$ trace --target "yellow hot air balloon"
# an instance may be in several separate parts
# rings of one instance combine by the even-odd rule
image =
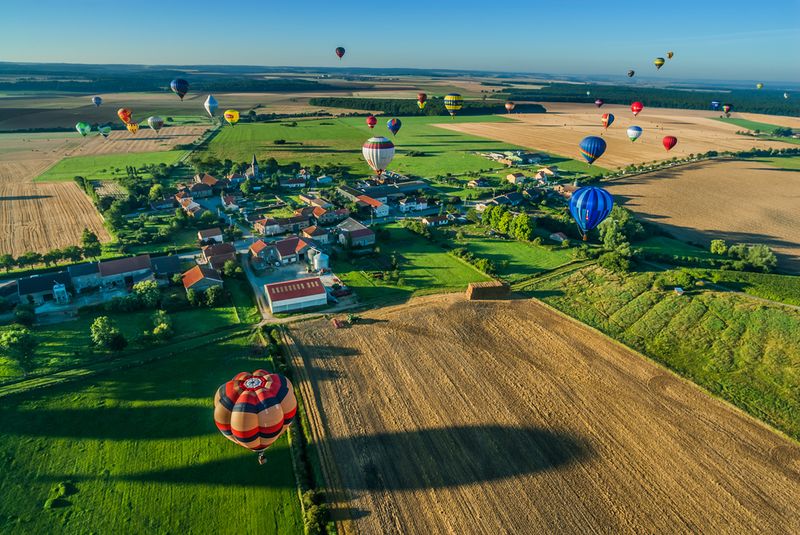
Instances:
[[[763,87],[763,83],[757,83],[756,86],[757,89],[762,89]]]
[[[660,57],[657,57],[653,62],[657,69],[660,69],[665,63],[665,59]]]
[[[126,124],[126,127],[129,132],[135,135],[139,128],[139,124],[135,122],[130,122]]]
[[[444,101],[445,107],[451,116],[455,116],[456,112],[462,109],[463,105],[463,99],[461,95],[456,93],[452,93],[445,96]]]
[[[240,115],[238,111],[234,109],[229,109],[224,112],[224,118],[232,127],[239,121]]]
[[[673,51],[669,51],[667,54],[667,58],[672,60],[674,53]]]

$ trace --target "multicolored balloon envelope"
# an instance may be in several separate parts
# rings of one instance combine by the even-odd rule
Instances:
[[[596,99],[594,103],[598,108],[603,106],[604,104],[604,100],[599,98],[597,99]]]
[[[423,92],[419,92],[421,93],[418,93],[418,106],[420,110],[424,109],[426,104],[427,98],[427,94]]]
[[[451,116],[455,116],[457,111],[461,110],[463,106],[463,99],[461,95],[456,93],[452,93],[445,96],[444,101],[444,106]]]
[[[665,136],[662,141],[663,144],[666,150],[669,151],[675,146],[677,145],[678,141],[677,137],[671,136]]]
[[[641,136],[643,131],[641,127],[637,126],[630,126],[627,130],[627,134],[630,140],[634,142]]]
[[[233,126],[239,121],[240,117],[238,110],[233,109],[229,109],[224,112],[223,116],[226,121],[232,126]]]
[[[103,126],[98,126],[98,131],[104,138],[108,138],[110,134],[112,131],[112,129],[110,125],[101,125]]]
[[[578,226],[581,231],[584,241],[587,239],[587,232],[595,228],[608,216],[613,206],[613,197],[602,188],[591,186],[581,188],[574,192],[570,200],[570,211]]]
[[[672,59],[674,55],[674,52],[672,51],[668,51],[667,53],[667,57],[668,59]]]
[[[637,116],[643,109],[644,107],[642,102],[636,101],[631,104],[631,110],[634,116]]]
[[[118,117],[122,120],[122,122],[126,124],[130,122],[131,120],[132,115],[132,111],[130,109],[124,108],[120,108],[117,112]]]
[[[372,169],[380,176],[387,168],[394,156],[395,148],[392,142],[388,139],[384,137],[371,137],[362,145],[362,154],[365,160]]]
[[[102,97],[98,96],[94,96],[91,100],[93,104],[97,107],[98,107],[102,104],[103,100]]]
[[[84,137],[90,133],[92,128],[91,125],[85,122],[78,122],[75,127],[77,131],[78,132]]]
[[[275,374],[259,369],[252,373],[242,372],[218,388],[214,398],[214,418],[216,426],[223,435],[234,443],[254,451],[262,451],[274,443],[286,430],[296,415],[297,403],[291,382],[283,375]]]
[[[722,108],[724,113],[726,114],[730,114],[730,113],[734,108],[735,107],[731,104],[725,103],[727,104],[723,104]]]
[[[136,134],[139,128],[139,124],[135,122],[130,122],[126,124],[126,127],[129,132],[133,134]]]
[[[171,81],[170,86],[171,90],[183,100],[183,99],[189,88],[189,84],[186,80],[182,79],[175,79]]]
[[[210,93],[204,103],[204,106],[207,112],[210,117],[214,117],[215,113],[218,108],[218,102]]]
[[[341,60],[343,56],[344,56],[346,51],[344,47],[338,47],[335,49],[335,53],[338,57]]]
[[[610,113],[607,113],[602,115],[602,123],[605,129],[612,125],[615,119],[614,115]]]
[[[402,125],[402,123],[399,119],[395,118],[391,118],[387,123],[387,127],[392,134],[395,136],[400,129]]]
[[[158,116],[152,116],[147,119],[148,126],[152,129],[157,132],[164,126],[164,119]]]
[[[601,137],[593,136],[587,136],[581,141],[579,146],[581,154],[590,164],[602,156],[606,149],[606,142]]]
[[[658,57],[653,62],[657,69],[657,70],[661,68],[665,63],[665,62],[664,58]]]
[[[510,113],[514,110],[514,109],[516,105],[514,102],[509,100],[505,104],[505,108],[509,114]]]
[[[373,115],[369,115],[366,119],[366,123],[369,128],[373,129],[377,123],[377,118]]]

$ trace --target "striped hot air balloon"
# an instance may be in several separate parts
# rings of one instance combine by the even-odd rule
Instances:
[[[391,162],[394,156],[395,148],[392,142],[388,139],[384,137],[371,137],[362,145],[362,153],[364,158],[370,167],[380,176],[386,169]]]
[[[159,116],[152,116],[147,119],[148,126],[152,129],[157,132],[163,127],[164,123],[164,119]]]
[[[613,114],[609,113],[607,113],[602,115],[602,123],[604,127],[604,129],[606,129],[613,124],[615,118]]]
[[[722,105],[722,109],[726,116],[729,117],[731,112],[734,108],[733,104],[726,103]]]
[[[130,109],[124,108],[120,108],[117,112],[118,117],[122,120],[123,123],[128,124],[131,120],[132,115],[132,111]]]
[[[133,134],[136,134],[139,128],[139,124],[135,122],[130,122],[126,124],[126,127],[129,132]]]
[[[252,373],[242,372],[218,388],[214,398],[214,418],[216,426],[223,435],[234,443],[254,451],[261,452],[274,443],[286,430],[296,415],[297,403],[291,382],[283,375],[275,374],[259,369]]]
[[[574,192],[570,200],[570,211],[580,230],[585,242],[587,238],[587,232],[595,228],[608,216],[613,206],[613,198],[608,192],[598,187],[591,186],[581,188]]]
[[[589,165],[602,156],[606,149],[606,143],[602,138],[595,136],[586,136],[581,142],[579,146],[581,155],[588,161]]]
[[[447,111],[454,117],[457,111],[461,110],[463,106],[463,97],[459,94],[455,93],[451,93],[446,95],[444,99],[444,105]]]
[[[637,126],[630,126],[627,130],[627,134],[630,140],[634,142],[641,136],[643,131],[641,127]]]
[[[657,69],[657,70],[661,68],[665,63],[665,62],[664,58],[660,57],[659,57],[655,59],[654,60],[653,62]]]
[[[399,119],[395,118],[391,118],[387,123],[387,127],[392,134],[396,135],[400,129],[402,125],[402,123]]]

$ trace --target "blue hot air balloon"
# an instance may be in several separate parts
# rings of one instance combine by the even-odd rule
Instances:
[[[613,198],[608,192],[601,188],[592,186],[581,188],[574,192],[570,200],[570,211],[578,226],[581,231],[584,241],[587,239],[587,232],[597,227],[609,214],[613,206]]]
[[[711,104],[711,108],[713,111],[717,111],[720,109],[721,103],[718,101],[712,101]]]
[[[391,131],[393,135],[396,135],[397,133],[400,129],[402,125],[401,121],[400,120],[396,118],[391,118],[387,123],[387,128]]]
[[[94,96],[91,100],[93,104],[97,107],[98,107],[102,104],[103,100],[102,97],[98,96]]]
[[[170,86],[171,90],[180,97],[181,101],[185,95],[188,91],[189,87],[189,83],[183,79],[175,79],[171,81]]]
[[[602,138],[595,136],[586,136],[581,142],[579,146],[582,155],[590,164],[602,156],[606,149],[606,143]]]

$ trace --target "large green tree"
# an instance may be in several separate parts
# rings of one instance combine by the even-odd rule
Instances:
[[[6,331],[0,334],[0,348],[6,354],[14,360],[25,376],[29,373],[33,366],[33,359],[38,342],[36,338],[30,330],[22,326],[17,325]]]

